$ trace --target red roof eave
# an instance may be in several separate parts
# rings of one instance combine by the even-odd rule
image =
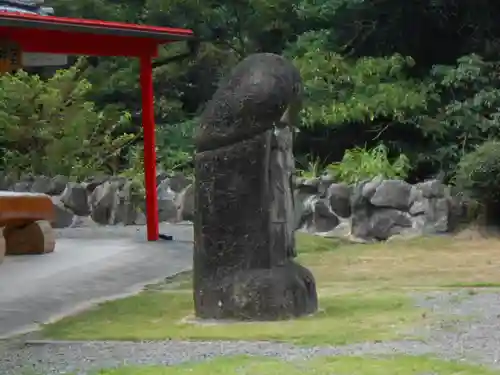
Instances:
[[[158,45],[181,40],[191,39],[195,36],[191,30],[103,21],[84,19],[76,19],[61,17],[35,15],[22,13],[0,12],[0,38],[13,40],[20,44],[23,50],[29,52],[40,52],[80,55],[117,56],[140,56],[147,55],[156,56]]]

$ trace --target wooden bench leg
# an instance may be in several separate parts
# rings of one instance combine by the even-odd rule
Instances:
[[[5,240],[6,255],[43,254],[53,252],[55,248],[55,234],[50,223],[47,221],[42,220],[27,224],[22,226],[8,225],[3,229],[3,236]]]

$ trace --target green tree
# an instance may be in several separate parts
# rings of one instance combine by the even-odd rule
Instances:
[[[432,102],[429,106],[429,111],[419,119],[427,135],[435,146],[435,151],[421,156],[436,165],[440,170],[447,171],[449,175],[453,174],[457,164],[464,155],[472,151],[488,139],[500,137],[500,78],[498,74],[500,62],[496,61],[486,61],[475,53],[458,59],[455,66],[436,65],[431,72],[432,82],[430,86],[434,94]]]
[[[329,163],[341,161],[346,150],[365,148],[369,150],[383,143],[391,160],[401,154],[407,155],[412,167],[408,179],[420,179],[441,172],[451,177],[460,158],[488,138],[497,137],[497,71],[500,58],[500,27],[496,18],[500,4],[492,0],[479,0],[475,3],[452,0],[381,0],[373,1],[351,0],[241,0],[234,2],[218,0],[134,0],[123,2],[112,0],[51,0],[58,15],[191,28],[204,40],[197,57],[155,68],[156,121],[158,125],[159,156],[165,165],[188,165],[192,147],[189,138],[197,117],[217,87],[219,81],[237,62],[250,53],[263,52],[283,53],[296,62],[304,77],[305,97],[302,126],[296,142],[296,154]],[[92,86],[86,93],[86,100],[95,103],[99,112],[110,105],[130,112],[132,119],[126,131],[135,134],[140,149],[140,95],[137,60],[122,58],[97,58],[82,74]],[[184,45],[176,43],[160,48],[160,60],[183,52]]]
[[[500,202],[500,192],[498,188],[500,181],[500,141],[496,140],[488,140],[463,156],[458,164],[454,178],[455,185],[469,198],[476,200],[481,206],[481,212],[487,223],[499,224]]]
[[[0,169],[13,173],[27,172],[52,176],[56,174],[62,174],[79,178],[98,171],[108,171],[114,168],[114,163],[126,145],[133,140],[134,135],[123,133],[122,128],[128,126],[129,116],[109,107],[98,111],[94,104],[85,98],[92,86],[88,81],[79,78],[78,64],[67,70],[60,70],[49,80],[43,81],[36,75],[29,75],[25,72],[21,71],[13,75],[8,74],[0,77]]]

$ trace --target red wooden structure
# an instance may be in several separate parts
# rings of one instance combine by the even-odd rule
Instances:
[[[31,52],[73,55],[102,56],[118,56],[135,57],[140,59],[140,78],[142,93],[142,118],[144,134],[144,159],[147,219],[147,239],[152,242],[159,239],[157,194],[156,185],[156,162],[153,85],[152,76],[152,59],[158,56],[158,46],[172,42],[194,38],[191,30],[81,19],[34,15],[23,13],[0,12],[0,40],[17,43],[22,51]]]

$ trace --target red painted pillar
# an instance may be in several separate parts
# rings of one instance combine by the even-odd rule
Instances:
[[[155,241],[159,239],[158,204],[157,199],[156,176],[156,153],[155,134],[154,111],[154,99],[151,56],[141,56],[140,63],[140,76],[142,96],[142,119],[144,134],[144,163],[145,179],[146,201],[147,229],[147,241]]]

